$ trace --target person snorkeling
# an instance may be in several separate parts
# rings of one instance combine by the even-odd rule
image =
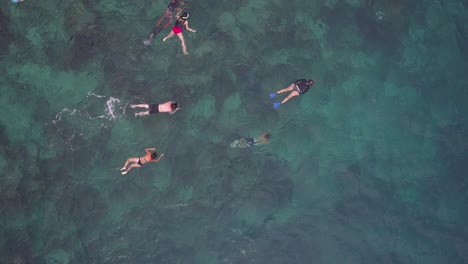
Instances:
[[[154,151],[157,149],[153,148],[147,148],[145,149],[146,155],[138,158],[128,158],[125,163],[125,164],[120,170],[122,171],[121,174],[124,175],[134,168],[137,168],[142,166],[147,163],[152,162],[159,162],[160,160],[164,155],[164,153],[162,153],[158,158],[158,154],[155,152],[151,153],[150,151]],[[129,166],[129,163],[133,163],[131,164]]]
[[[141,112],[135,113],[135,117],[142,116],[150,115],[151,114],[167,112],[168,113],[173,114],[179,110],[180,110],[180,106],[177,102],[173,101],[169,101],[162,104],[132,104],[129,106],[133,109],[136,108],[143,108],[148,109],[147,111],[143,111]]]
[[[235,141],[231,143],[230,148],[245,148],[252,147],[257,145],[261,145],[268,144],[270,137],[271,139],[271,134],[265,132],[255,138],[243,138],[236,140]]]
[[[162,30],[168,27],[172,23],[174,14],[177,11],[176,17],[178,17],[180,13],[183,10],[178,6],[183,4],[183,0],[171,0],[164,14],[158,21],[150,33],[147,37],[143,42],[146,46],[150,45],[155,36],[159,34]]]
[[[168,39],[173,37],[174,35],[178,36],[181,42],[183,54],[188,55],[188,54],[183,34],[182,34],[184,26],[188,31],[195,32],[197,31],[189,27],[189,25],[188,21],[189,15],[187,12],[183,12],[179,17],[171,31],[163,40],[164,42]]]
[[[281,104],[283,104],[292,98],[296,96],[302,95],[308,91],[310,87],[314,85],[314,80],[299,79],[287,87],[269,95],[272,99],[276,97],[276,95],[282,93],[286,92],[290,92],[290,94],[282,101],[273,103],[274,108],[278,108]]]

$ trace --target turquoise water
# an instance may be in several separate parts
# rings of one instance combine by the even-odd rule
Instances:
[[[466,1],[340,0],[312,1],[185,1],[183,8],[190,13],[190,25],[197,33],[184,31],[189,55],[183,56],[178,37],[162,42],[170,27],[162,31],[148,47],[142,43],[168,5],[167,1],[87,1],[28,0],[17,5],[4,0],[0,5],[0,173],[0,263],[328,263],[468,263],[467,165],[467,73],[468,15]],[[275,109],[268,94],[283,88],[301,77],[317,81],[309,92]],[[131,103],[159,103],[176,99],[182,107],[175,115],[161,114],[135,118]],[[119,170],[127,158],[141,156],[152,146],[165,155],[159,163],[146,165],[122,176]],[[269,144],[248,149],[230,149],[231,142],[242,137],[254,137],[266,131],[273,134]]]

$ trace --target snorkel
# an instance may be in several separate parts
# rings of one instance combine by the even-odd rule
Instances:
[[[182,20],[187,20],[189,18],[189,14],[187,12],[183,12],[181,16],[178,18]]]

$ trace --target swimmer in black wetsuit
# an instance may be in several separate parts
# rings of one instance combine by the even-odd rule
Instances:
[[[155,148],[147,148],[146,150],[145,148],[146,155],[138,158],[130,158],[126,160],[125,164],[120,170],[122,171],[121,174],[124,175],[128,173],[131,169],[140,167],[147,163],[152,162],[159,162],[160,160],[164,155],[164,153],[159,156],[159,158],[158,159],[158,154],[155,152],[151,153],[150,151],[155,151]],[[129,166],[127,165],[132,162],[132,163],[134,163]]]
[[[268,144],[269,139],[271,138],[271,134],[267,133],[262,133],[262,134],[255,138],[243,138],[233,141],[230,146],[232,148],[245,148],[252,147],[258,145]]]
[[[172,22],[173,16],[175,11],[176,12],[177,11],[176,17],[178,17],[180,12],[183,10],[178,6],[183,4],[182,0],[171,0],[164,14],[158,21],[155,26],[147,37],[144,41],[144,45],[149,45],[156,35],[157,35],[164,29],[168,27],[169,27]]]
[[[310,87],[314,85],[314,80],[299,79],[287,87],[274,93],[271,93],[269,97],[274,98],[277,94],[287,92],[292,92],[280,103],[274,103],[274,107],[276,108],[278,107],[292,98],[296,96],[302,95],[308,91]]]

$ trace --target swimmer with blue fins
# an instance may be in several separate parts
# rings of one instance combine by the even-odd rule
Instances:
[[[278,108],[281,104],[283,104],[292,98],[296,96],[302,95],[306,93],[309,89],[309,88],[315,84],[314,80],[299,79],[287,87],[283,89],[269,95],[272,99],[276,97],[276,95],[282,93],[286,92],[290,92],[290,94],[284,99],[280,102],[277,102],[273,103],[274,108]]]

